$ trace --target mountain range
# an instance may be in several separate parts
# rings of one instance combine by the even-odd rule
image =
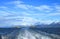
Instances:
[[[44,28],[47,27],[47,28],[51,27],[55,28],[60,27],[60,22],[54,22],[50,24],[41,24],[39,23],[35,24],[35,27],[39,27],[37,28],[44,27]]]

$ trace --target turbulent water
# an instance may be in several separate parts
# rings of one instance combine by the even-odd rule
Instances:
[[[45,32],[43,32],[39,30],[35,30],[31,28],[20,28],[22,29],[17,29],[10,32],[3,35],[1,35],[1,39],[60,39],[60,36],[58,35],[53,34],[49,34]]]

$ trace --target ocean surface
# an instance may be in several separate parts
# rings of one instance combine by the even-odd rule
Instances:
[[[31,28],[27,27],[23,27],[21,28],[0,28],[0,39],[60,39],[60,28],[33,28],[29,27]]]

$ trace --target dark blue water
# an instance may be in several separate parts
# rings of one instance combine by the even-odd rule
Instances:
[[[5,35],[17,30],[20,30],[22,28],[0,28],[0,35]]]
[[[0,39],[60,39],[60,28],[42,28],[30,27],[23,27],[21,28],[0,28]],[[2,36],[3,34],[3,38]]]
[[[35,31],[37,30],[40,31],[52,34],[55,34],[60,35],[60,28],[28,28],[24,27],[26,28],[0,28],[0,35],[3,34],[7,34],[13,32],[13,31],[23,29],[21,30],[27,29],[31,29]]]
[[[55,34],[60,35],[60,28],[30,28],[32,29],[36,31],[36,30],[44,32],[51,34]]]

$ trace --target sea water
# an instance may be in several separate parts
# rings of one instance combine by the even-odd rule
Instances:
[[[50,33],[51,31],[50,32],[46,32],[46,31],[49,31],[49,29],[48,30],[42,28],[42,29],[41,28],[27,28],[27,27],[24,28],[24,27],[23,28],[2,28],[0,29],[0,39],[60,39],[60,35],[54,33]],[[43,29],[43,30],[42,29]],[[45,31],[44,31],[45,30]]]

